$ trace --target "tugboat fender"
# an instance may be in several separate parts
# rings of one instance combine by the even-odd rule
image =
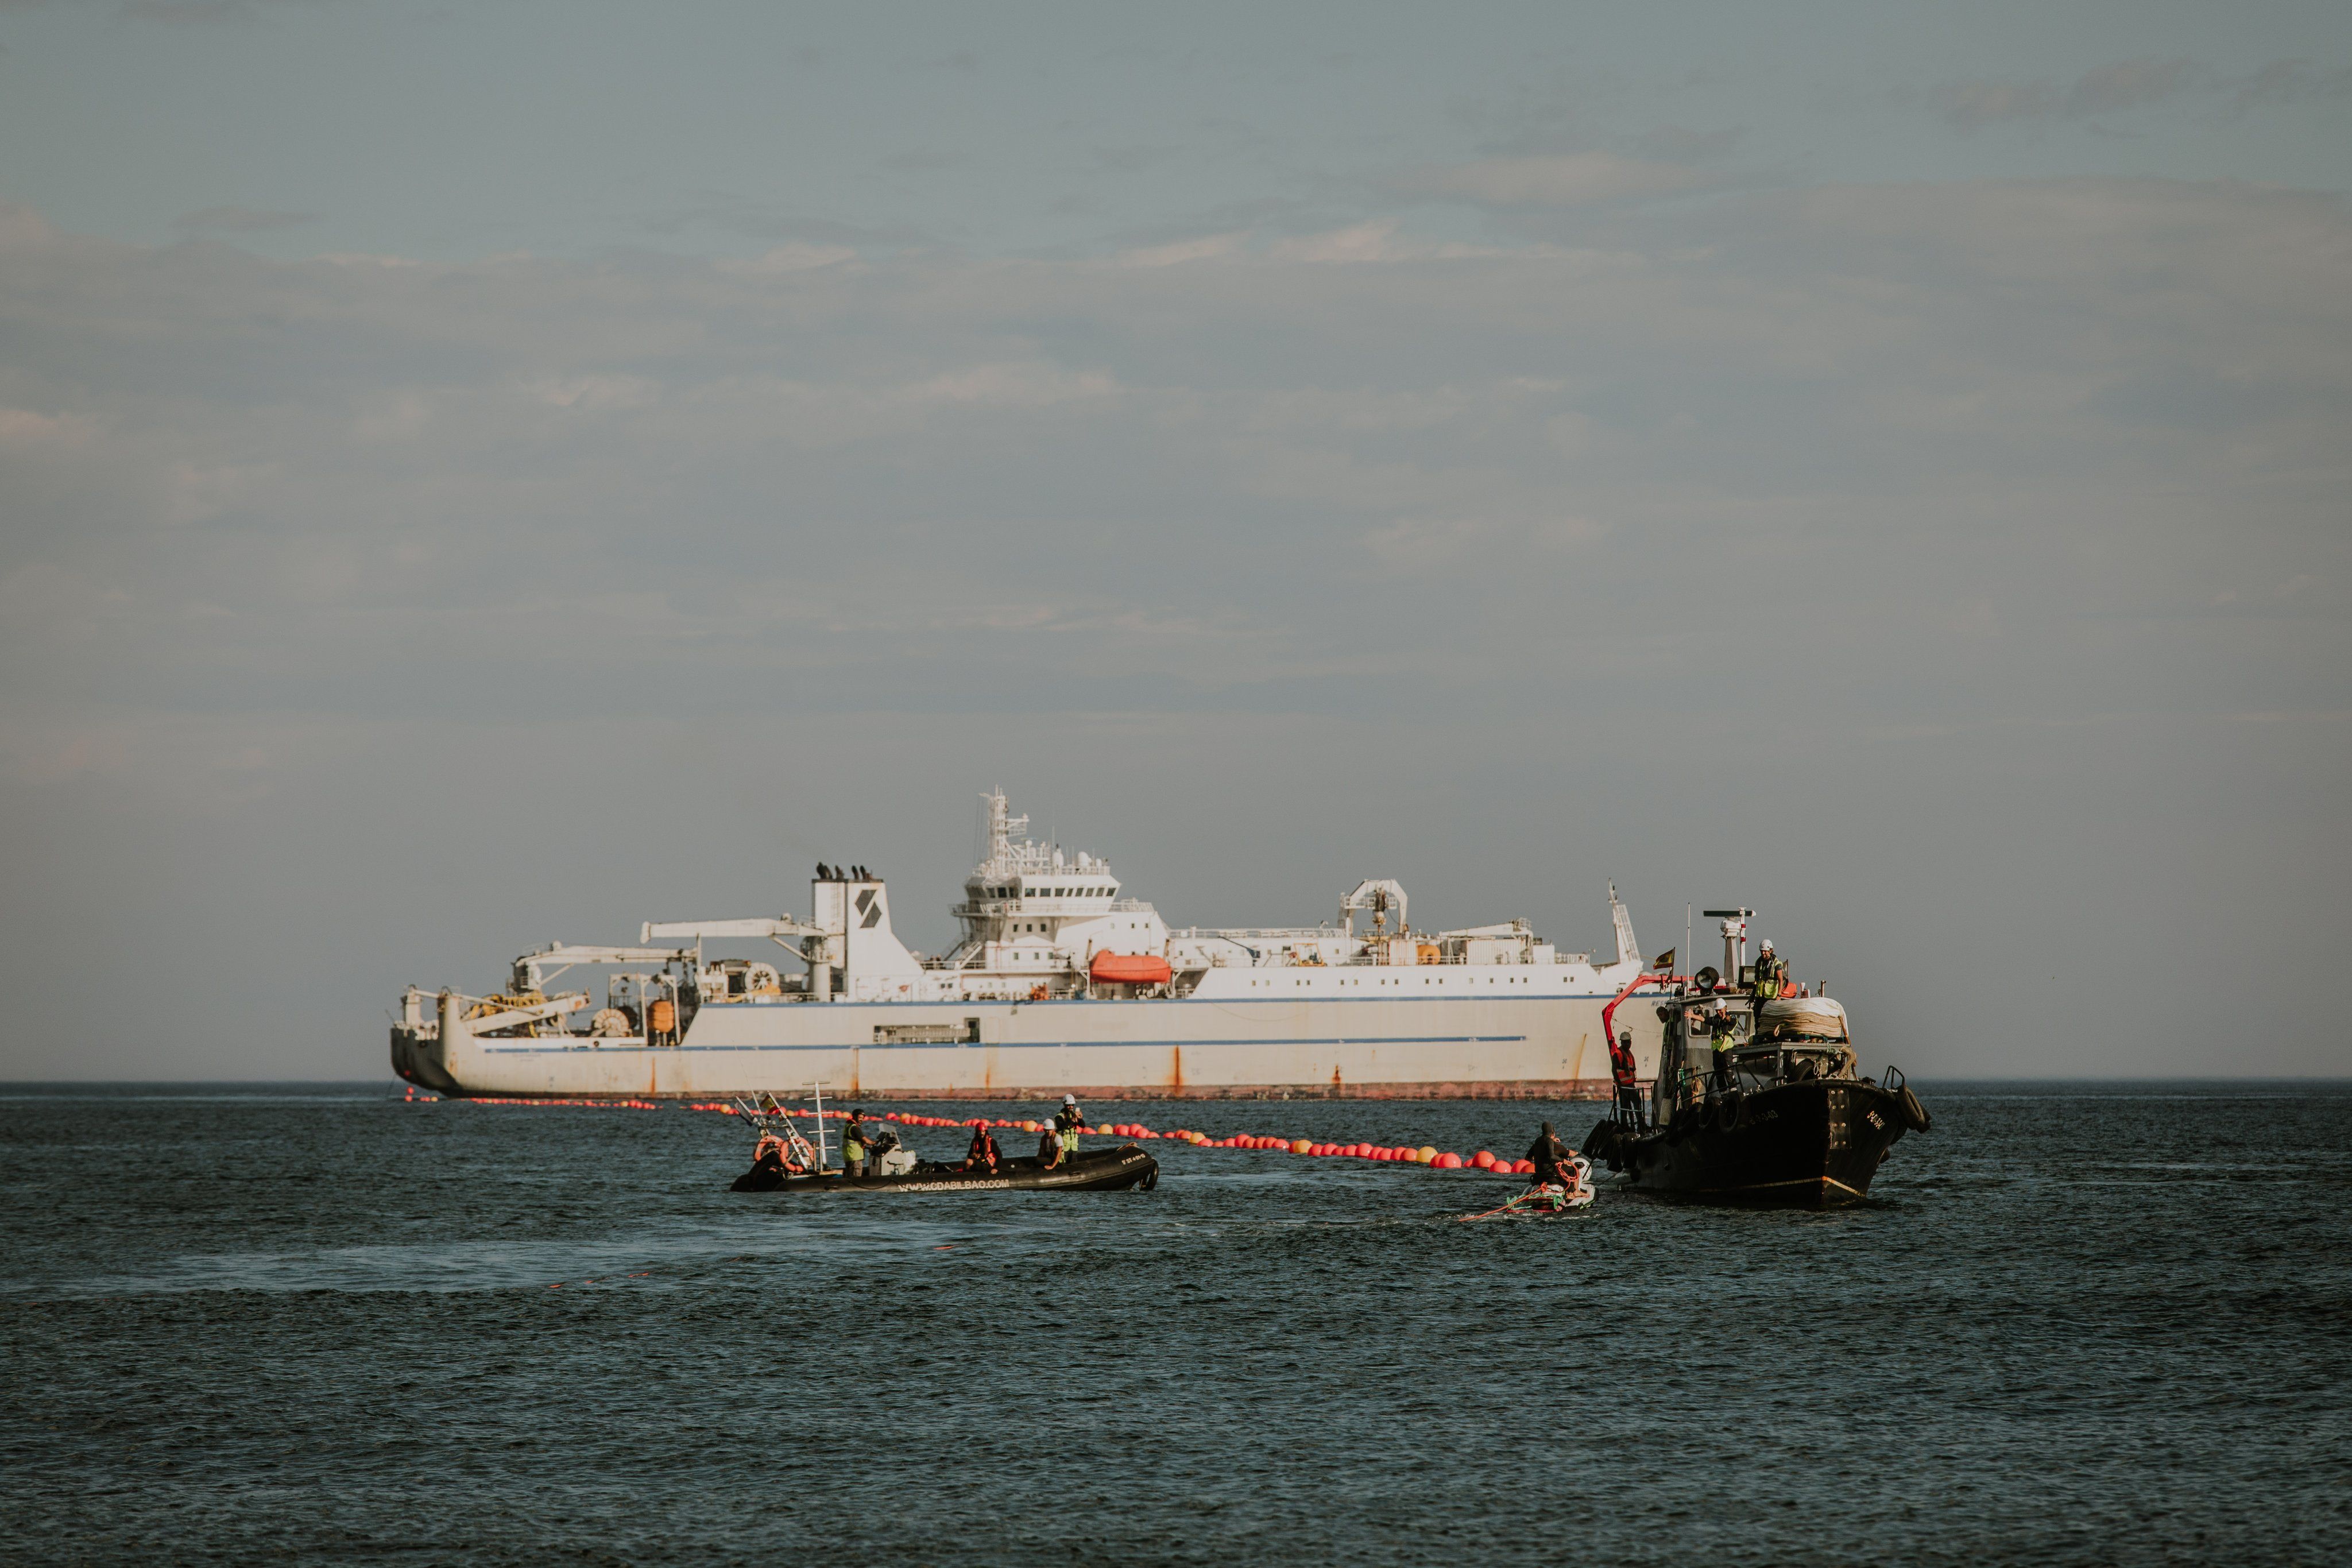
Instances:
[[[1743,1100],[1737,1090],[1717,1097],[1714,1113],[1714,1125],[1718,1132],[1729,1133],[1738,1125]]]
[[[1907,1129],[1924,1134],[1929,1131],[1931,1124],[1929,1113],[1909,1087],[1906,1084],[1897,1093],[1897,1107],[1899,1118]]]
[[[1597,1124],[1585,1140],[1584,1152],[1588,1156],[1611,1162],[1612,1169],[1619,1140],[1619,1130],[1614,1121],[1603,1120]]]

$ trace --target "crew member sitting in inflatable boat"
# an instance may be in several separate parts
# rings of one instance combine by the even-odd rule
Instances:
[[[996,1172],[1003,1157],[997,1141],[985,1124],[975,1124],[972,1138],[961,1168],[967,1171]]]
[[[782,1186],[787,1176],[801,1174],[801,1166],[793,1159],[791,1150],[785,1140],[772,1134],[761,1135],[755,1149],[755,1157],[751,1168],[735,1180],[730,1191],[772,1191]]]
[[[1038,1165],[1048,1169],[1057,1168],[1064,1161],[1064,1134],[1056,1122],[1048,1122],[1044,1125],[1037,1155]]]
[[[1538,1185],[1557,1185],[1572,1187],[1577,1184],[1574,1166],[1575,1151],[1568,1147],[1558,1136],[1553,1124],[1547,1121],[1542,1124],[1539,1136],[1524,1157],[1535,1166],[1534,1179]]]

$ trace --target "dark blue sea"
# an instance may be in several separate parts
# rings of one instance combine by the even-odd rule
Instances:
[[[1918,1084],[1937,1125],[1899,1144],[1864,1207],[1829,1213],[1721,1212],[1609,1191],[1581,1218],[1456,1224],[1506,1192],[1495,1177],[1155,1142],[1165,1175],[1155,1193],[796,1198],[726,1192],[749,1154],[745,1128],[710,1113],[406,1103],[383,1086],[5,1087],[0,1101],[0,1559],[74,1563],[2341,1563],[2352,1559],[2352,1084]],[[1151,1125],[1520,1151],[1547,1114],[1580,1142],[1593,1105],[1313,1103],[1096,1108]],[[954,1132],[915,1132],[924,1153],[959,1153]]]

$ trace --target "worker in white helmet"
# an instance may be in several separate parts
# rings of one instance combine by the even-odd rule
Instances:
[[[1065,1093],[1061,1108],[1055,1117],[1054,1125],[1065,1159],[1076,1156],[1079,1149],[1079,1137],[1087,1125],[1083,1113],[1073,1094]]]
[[[1753,967],[1754,995],[1759,1003],[1780,997],[1787,978],[1787,963],[1775,953],[1774,944],[1768,939],[1760,942],[1758,959]]]

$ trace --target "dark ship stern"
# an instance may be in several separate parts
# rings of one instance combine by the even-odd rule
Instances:
[[[1623,1153],[1636,1186],[1722,1202],[1829,1208],[1861,1200],[1892,1145],[1907,1128],[1897,1094],[1866,1079],[1804,1082],[1717,1096],[1686,1107],[1661,1131],[1626,1144]]]

